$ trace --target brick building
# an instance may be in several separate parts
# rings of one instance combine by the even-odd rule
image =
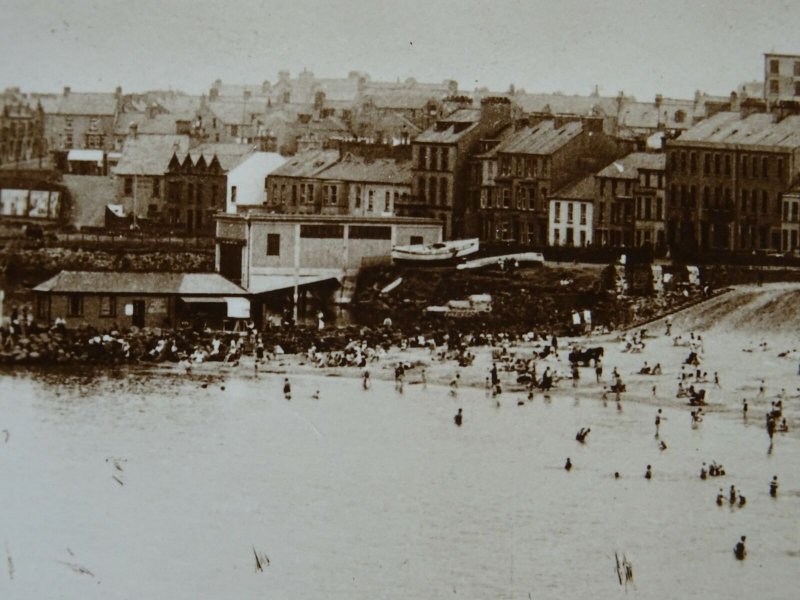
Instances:
[[[44,114],[40,103],[34,103],[14,89],[6,89],[0,96],[0,165],[8,163],[21,162],[44,156],[46,147],[44,136]]]
[[[541,246],[548,243],[549,201],[553,192],[596,171],[598,167],[619,155],[621,151],[614,139],[604,133],[602,117],[558,117],[527,125],[522,123],[514,133],[496,147],[498,171],[494,178],[496,189],[495,204],[479,209],[479,235],[488,241],[503,240]]]
[[[662,154],[638,152],[630,154],[613,162],[596,174],[595,195],[596,201],[594,226],[596,244],[603,246],[642,246],[648,244],[658,247],[665,245],[665,217],[666,213],[665,192],[665,170],[666,156]]]
[[[122,100],[122,90],[118,87],[115,93],[80,93],[72,92],[70,87],[65,87],[61,96],[53,97],[42,97],[41,102],[44,113],[44,132],[48,147],[51,152],[65,153],[71,149],[97,149],[108,152],[114,149],[115,141],[115,124]]]
[[[342,150],[325,150],[298,154],[270,174],[267,179],[269,197],[268,208],[276,212],[296,214],[314,214],[378,216],[395,215],[396,207],[406,202],[411,192],[411,166],[409,161],[390,157],[361,156]]]
[[[800,116],[790,116],[780,120],[768,113],[744,114],[732,112],[721,112],[695,126],[676,139],[667,142],[666,180],[668,196],[667,241],[672,246],[694,247],[703,249],[738,250],[779,250],[782,245],[782,194],[790,189],[800,174]]]
[[[506,98],[490,97],[483,100],[480,108],[461,108],[444,118],[418,136],[412,143],[412,192],[407,201],[398,206],[398,214],[402,215],[435,218],[442,222],[446,239],[456,238],[468,235],[477,228],[476,223],[466,223],[470,159],[480,147],[480,141],[496,134],[512,122],[511,102]]]

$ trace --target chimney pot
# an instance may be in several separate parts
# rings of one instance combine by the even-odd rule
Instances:
[[[64,86],[63,91],[63,96],[66,97],[70,95],[71,91],[71,87],[69,86]]]

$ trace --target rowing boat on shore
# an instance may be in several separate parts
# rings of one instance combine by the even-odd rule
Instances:
[[[430,244],[417,244],[402,246],[395,246],[392,250],[392,260],[401,262],[426,264],[448,262],[470,255],[478,251],[479,247],[479,241],[477,237],[471,239],[455,240]]]
[[[458,269],[474,269],[504,264],[505,261],[516,262],[521,265],[530,264],[544,264],[544,257],[541,253],[535,252],[526,252],[481,258],[466,262],[457,266]]]

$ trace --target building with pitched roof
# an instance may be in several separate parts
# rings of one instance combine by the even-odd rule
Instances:
[[[367,157],[338,150],[325,150],[298,154],[270,174],[267,180],[269,194],[268,209],[283,213],[387,216],[395,214],[396,206],[406,201],[411,191],[411,166],[409,161],[386,157]]]
[[[16,88],[8,88],[0,94],[0,165],[11,163],[18,163],[42,157],[46,154],[46,141],[44,137],[44,114],[41,104],[33,101],[23,94]]]
[[[32,289],[36,298],[36,314],[44,323],[63,318],[69,328],[86,324],[101,330],[127,329],[131,327],[177,327],[183,324],[203,328],[210,326],[221,329],[225,320],[231,318],[250,318],[247,291],[216,273],[124,272],[96,272],[63,271]]]
[[[667,241],[674,248],[684,248],[732,250],[779,250],[782,245],[782,195],[794,185],[800,176],[800,116],[789,116],[781,119],[770,113],[749,113],[743,108],[741,112],[721,112],[697,124],[676,139],[667,141],[666,181],[668,194]]]
[[[114,134],[116,118],[121,106],[122,98],[122,90],[118,87],[115,93],[81,93],[73,92],[70,87],[65,87],[61,96],[43,97],[41,101],[45,117],[44,122],[44,134],[50,151],[66,153],[69,149],[99,149],[107,152],[114,149],[115,138]]]
[[[800,103],[800,55],[792,54],[764,53],[764,83],[763,94],[770,106],[785,102],[795,104]]]
[[[593,214],[595,190],[595,180],[594,175],[589,175],[556,191],[549,200],[549,210],[548,245],[554,246],[585,247],[593,243]]]
[[[513,121],[511,103],[507,98],[489,97],[482,100],[480,108],[462,108],[441,119],[414,139],[412,143],[412,192],[407,201],[396,207],[400,215],[435,218],[442,222],[445,238],[449,239],[473,234],[478,224],[466,222],[467,214],[470,162],[471,158],[480,147],[480,141],[495,135]]]
[[[551,119],[526,124],[524,120],[517,123],[517,129],[496,147],[498,173],[494,177],[496,188],[495,203],[479,210],[477,232],[486,241],[510,241],[537,246],[547,245],[549,235],[549,201],[553,192],[595,171],[600,167],[624,152],[615,139],[604,132],[602,117],[556,117]]]
[[[117,203],[122,205],[126,213],[134,215],[136,219],[158,220],[163,213],[165,190],[164,175],[174,153],[185,152],[189,149],[190,141],[189,136],[175,135],[148,135],[130,137],[125,141],[119,162],[113,170],[113,174],[117,182]]]
[[[596,244],[602,246],[641,246],[648,245],[660,249],[665,245],[666,190],[665,177],[666,156],[662,153],[650,153],[636,152],[614,161],[596,174],[596,204],[594,212],[594,239]]]

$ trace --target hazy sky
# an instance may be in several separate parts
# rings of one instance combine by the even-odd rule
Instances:
[[[743,81],[762,78],[764,51],[800,53],[800,0],[628,0],[587,2],[575,0],[332,0],[315,2],[307,0],[0,0],[0,87],[16,85],[27,91],[59,91],[66,84],[76,91],[109,90],[120,84],[127,91],[173,88],[195,93],[206,90],[216,77],[230,83],[274,81],[281,68],[296,73],[306,67],[319,76],[345,76],[349,70],[364,70],[377,80],[415,77],[422,82],[455,78],[464,90],[484,85],[493,90],[506,90],[511,82],[528,90],[587,94],[596,83],[603,94],[614,95],[619,89],[645,100],[660,92],[667,96],[690,97],[696,89],[725,95]]]

